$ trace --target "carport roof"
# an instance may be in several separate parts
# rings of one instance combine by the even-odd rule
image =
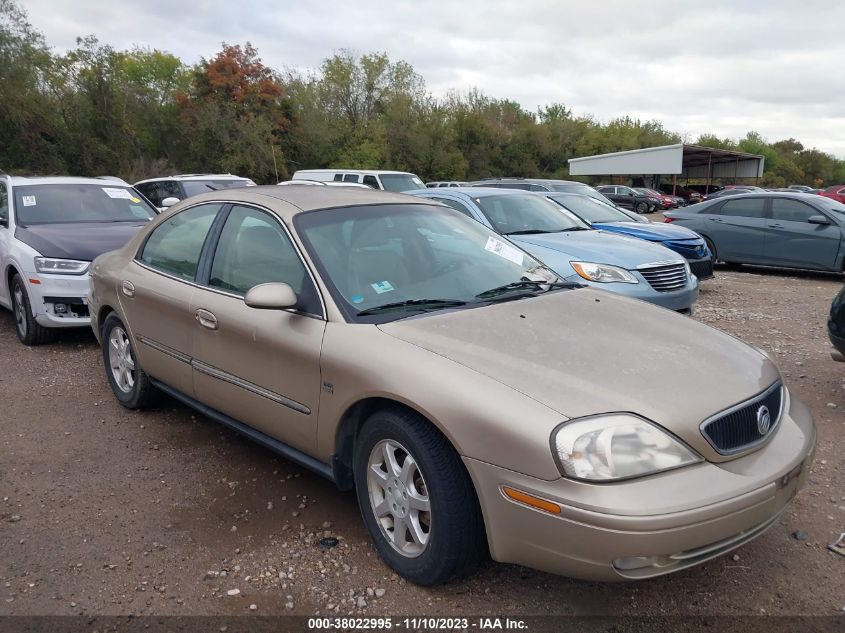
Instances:
[[[735,151],[690,144],[676,144],[569,159],[570,176],[602,175],[680,175],[690,178],[756,178],[762,176],[764,165],[764,156]]]

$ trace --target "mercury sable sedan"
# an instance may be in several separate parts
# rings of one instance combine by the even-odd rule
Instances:
[[[118,401],[131,409],[147,407],[161,390],[347,489],[355,489],[366,526],[381,557],[403,577],[420,584],[437,584],[470,570],[485,557],[582,578],[609,580],[645,578],[676,571],[721,555],[757,537],[774,524],[807,476],[815,443],[814,423],[807,409],[790,394],[768,356],[715,329],[640,301],[564,281],[541,263],[482,224],[425,199],[359,189],[272,186],[212,192],[185,200],[154,220],[121,249],[99,257],[93,262],[89,302],[94,330],[102,345],[106,376]]]

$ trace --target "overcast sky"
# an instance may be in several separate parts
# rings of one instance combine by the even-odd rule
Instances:
[[[514,99],[529,108],[562,101],[579,115],[590,114],[603,121],[622,115],[663,121],[667,128],[691,138],[705,131],[737,139],[753,128],[771,141],[790,137],[845,158],[845,1],[711,0],[588,1],[552,0],[351,1],[319,0],[262,2],[251,0],[22,0],[32,23],[58,52],[73,47],[76,37],[91,34],[119,49],[137,45],[165,50],[191,63],[216,54],[222,43],[254,43],[265,63],[278,68],[317,69],[324,58],[344,47],[359,53],[385,50],[392,60],[406,60],[423,76],[430,91],[437,95],[476,86],[490,96]]]

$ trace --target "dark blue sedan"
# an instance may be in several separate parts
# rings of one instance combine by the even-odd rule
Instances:
[[[594,228],[659,243],[683,256],[688,262],[693,273],[701,280],[713,278],[713,257],[704,239],[693,231],[683,227],[660,223],[653,223],[641,217],[632,217],[625,210],[610,206],[592,198],[575,194],[548,192],[547,197]]]

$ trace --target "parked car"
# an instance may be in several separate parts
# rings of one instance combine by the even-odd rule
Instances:
[[[711,185],[703,184],[687,184],[685,188],[699,193],[703,197],[707,196],[712,193],[722,190],[725,186],[710,184]]]
[[[845,362],[845,285],[834,299],[831,306],[828,322],[828,332],[830,340],[834,348],[832,355],[833,359],[841,362]]]
[[[607,205],[591,198],[574,194],[556,193],[546,193],[547,197],[595,229],[603,230],[660,244],[676,252],[686,259],[694,275],[700,280],[713,278],[713,265],[712,256],[703,238],[689,229],[669,224],[648,222],[644,224],[633,220],[621,209]]]
[[[704,202],[693,209],[672,211],[665,214],[666,220],[691,229],[704,237],[716,260],[731,263],[746,263],[841,272],[845,266],[845,205],[825,197],[799,193],[750,193]]]
[[[590,229],[588,225],[546,198],[547,193],[533,193],[509,189],[478,188],[408,191],[412,195],[437,200],[492,229],[542,261],[567,281],[583,283],[644,300],[689,315],[698,295],[698,280],[690,271],[685,259],[676,253],[660,245]]]
[[[92,268],[92,327],[102,345],[105,374],[117,401],[131,410],[149,406],[160,390],[355,493],[377,553],[404,579],[430,586],[469,571],[488,553],[496,560],[594,580],[636,580],[678,571],[726,553],[761,535],[780,517],[810,472],[816,432],[809,410],[789,394],[775,365],[763,353],[716,329],[626,297],[566,283],[536,260],[487,227],[426,199],[338,188],[274,187],[203,194],[172,207],[121,249],[98,258]]]
[[[665,210],[679,207],[678,199],[677,197],[655,191],[655,190],[643,187],[633,187],[634,191],[644,195],[648,196],[655,201],[655,206],[656,210]]]
[[[400,192],[423,187],[424,183],[417,175],[407,172],[380,170],[361,170],[338,168],[336,169],[324,169],[298,170],[292,175],[292,180],[310,180],[352,183],[360,183],[376,189],[396,192]]]
[[[337,186],[351,188],[357,188],[372,189],[372,187],[359,183],[354,182],[332,181],[320,181],[299,179],[301,180],[290,180],[277,183],[278,186],[297,186],[301,185],[310,186]]]
[[[160,210],[164,209],[190,196],[226,188],[250,186],[256,186],[252,179],[226,174],[184,174],[143,180],[134,184],[135,188],[139,191]]]
[[[695,204],[699,202],[703,199],[702,195],[697,191],[678,185],[666,184],[662,184],[657,188],[662,192],[671,195],[683,197],[687,205]]]
[[[638,213],[652,213],[658,206],[662,206],[662,199],[656,197],[650,194],[645,194],[638,192],[630,187],[615,185],[602,185],[595,188],[616,205],[636,211]]]
[[[811,193],[817,190],[812,187],[806,185],[802,185],[792,184],[794,185],[789,185],[789,189],[805,193]]]
[[[29,178],[2,176],[0,183],[0,305],[12,311],[15,318],[17,336],[24,345],[38,345],[49,341],[57,328],[86,327],[90,324],[87,300],[89,263],[99,254],[122,246],[142,226],[156,215],[156,210],[134,189],[124,181],[65,177]]]
[[[464,181],[434,181],[426,183],[426,188],[452,187],[460,187],[469,185]]]
[[[841,203],[845,203],[845,185],[834,185],[823,190],[819,195],[835,200]]]
[[[518,178],[490,178],[468,184],[471,187],[483,187],[526,190],[524,191],[545,192],[556,191],[590,196],[607,204],[614,205],[612,201],[592,187],[583,183],[575,181],[548,179]]]

